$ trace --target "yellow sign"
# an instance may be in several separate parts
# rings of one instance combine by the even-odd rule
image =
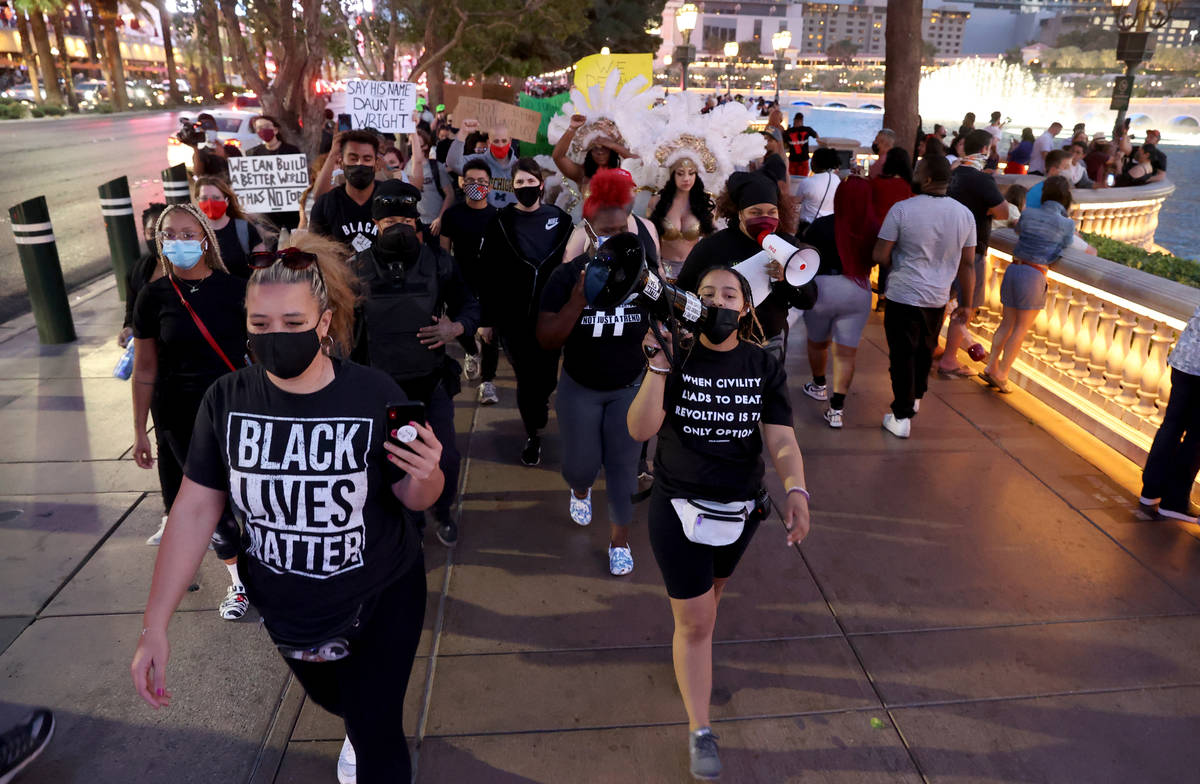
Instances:
[[[647,86],[653,84],[653,54],[598,54],[585,57],[575,64],[574,84],[586,97],[591,87],[605,84],[611,72],[615,69],[621,72],[619,88],[639,75],[646,77]]]

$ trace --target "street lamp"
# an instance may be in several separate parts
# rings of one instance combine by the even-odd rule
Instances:
[[[682,38],[682,45],[676,48],[675,60],[679,62],[681,67],[681,90],[686,91],[687,87],[687,70],[690,63],[694,58],[694,49],[690,43],[690,36],[698,22],[699,10],[694,3],[686,3],[677,10],[675,16],[676,24]]]
[[[773,61],[775,76],[775,102],[778,106],[780,96],[780,79],[787,62],[785,54],[791,42],[792,36],[790,31],[782,29],[772,35],[772,44],[775,57]]]
[[[735,70],[735,66],[733,60],[738,56],[739,50],[739,43],[735,41],[725,42],[723,49],[727,61],[726,67],[727,83],[727,96],[731,91],[731,83]]]
[[[1114,138],[1124,134],[1124,123],[1134,82],[1136,67],[1151,56],[1156,42],[1158,31],[1169,23],[1181,0],[1111,0],[1118,30],[1117,58],[1126,63],[1125,77],[1118,77],[1115,83],[1110,108],[1118,112],[1113,134]]]

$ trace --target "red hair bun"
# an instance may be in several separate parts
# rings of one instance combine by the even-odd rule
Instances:
[[[632,175],[626,169],[616,168],[599,170],[591,179],[589,185],[589,194],[583,205],[583,216],[589,220],[599,211],[603,209],[619,208],[624,209],[633,202],[635,186]]]

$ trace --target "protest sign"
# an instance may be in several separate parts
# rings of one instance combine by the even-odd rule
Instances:
[[[621,74],[618,88],[640,75],[645,77],[647,86],[653,85],[653,54],[598,54],[586,56],[575,64],[574,85],[587,97],[589,88],[605,84],[611,71],[618,70]]]
[[[538,112],[493,100],[486,100],[462,95],[458,100],[454,113],[455,121],[461,125],[462,121],[469,118],[477,119],[481,130],[488,131],[500,125],[506,126],[512,137],[523,141],[536,142],[538,129],[543,119]]]
[[[416,128],[412,115],[415,110],[418,96],[416,84],[406,82],[394,82],[351,80],[346,83],[347,109],[351,116],[353,129],[372,128],[382,133],[395,133],[406,134],[415,132]]]
[[[300,196],[309,184],[309,173],[307,157],[303,154],[287,155],[270,155],[235,157],[227,159],[231,183],[244,211],[251,213],[269,213],[297,211]]]

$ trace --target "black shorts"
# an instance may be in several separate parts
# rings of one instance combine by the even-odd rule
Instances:
[[[761,518],[755,513],[751,514],[740,537],[734,543],[719,547],[694,543],[688,539],[667,493],[656,487],[649,499],[648,527],[651,546],[656,560],[664,579],[668,594],[673,599],[691,599],[702,595],[714,586],[714,579],[724,579],[730,577],[746,549],[758,526]]]

